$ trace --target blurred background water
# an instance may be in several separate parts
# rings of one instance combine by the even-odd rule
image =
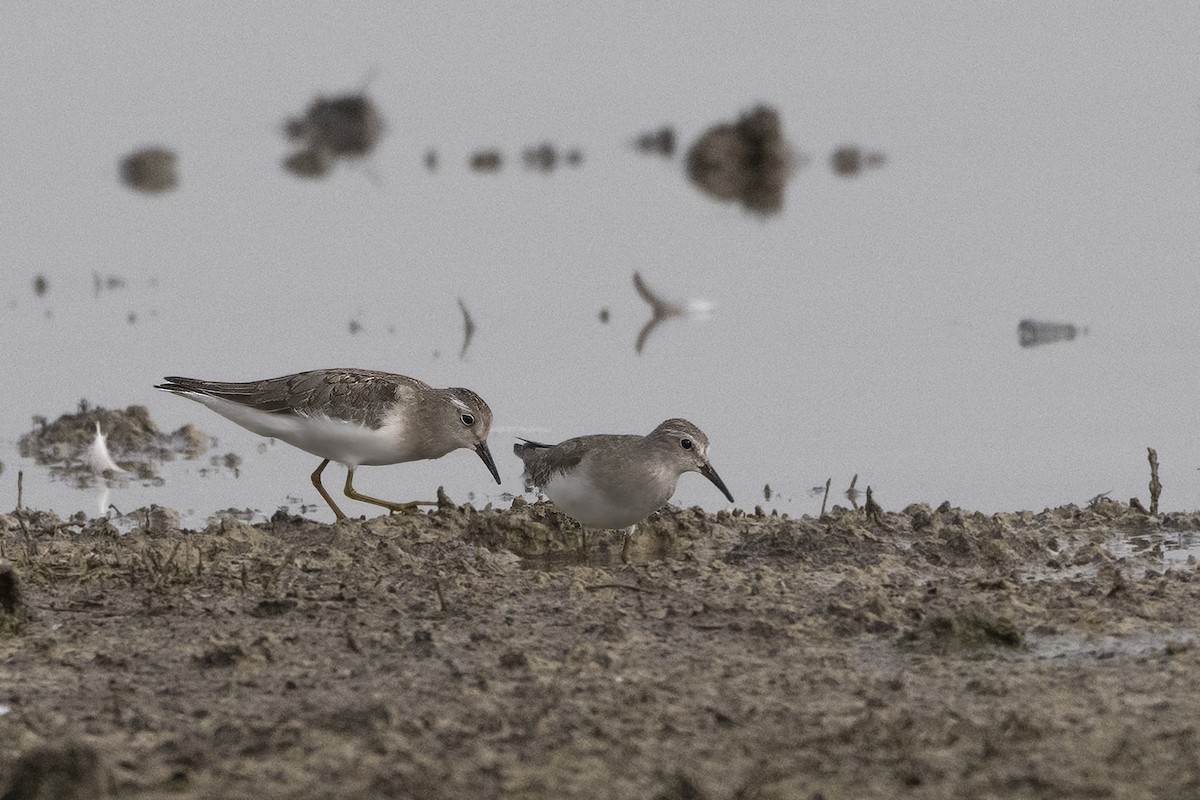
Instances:
[[[990,512],[1085,501],[1099,493],[1147,498],[1146,446],[1158,448],[1166,509],[1194,508],[1200,489],[1195,310],[1200,297],[1200,4],[838,3],[555,3],[27,4],[8,9],[0,40],[4,188],[0,229],[0,508],[14,507],[17,470],[25,470],[24,502],[65,513],[97,510],[97,491],[77,489],[16,454],[34,414],[54,418],[86,400],[110,408],[142,403],[165,431],[191,421],[244,460],[239,470],[206,470],[207,459],[163,464],[161,481],[118,484],[109,499],[123,511],[154,501],[199,518],[224,507],[273,509],[320,502],[307,479],[317,459],[282,444],[260,448],[260,439],[200,407],[152,390],[165,374],[238,381],[327,366],[371,367],[478,390],[497,415],[491,442],[505,485],[496,488],[474,454],[462,450],[439,461],[362,470],[359,491],[396,500],[430,497],[436,485],[479,504],[522,490],[513,436],[554,440],[591,432],[647,432],[664,417],[686,416],[710,434],[713,461],[740,504],[803,514],[821,508],[809,490],[832,476],[835,499],[857,473],[885,508],[945,500]],[[683,152],[710,127],[762,105],[775,109],[798,160],[777,213],[762,216],[706,195],[687,180]],[[293,148],[282,128],[316,97],[366,91],[386,127],[371,155],[305,180],[280,167]],[[180,184],[164,194],[140,194],[119,182],[119,160],[155,144],[176,152]],[[668,320],[637,355],[633,345],[650,312],[631,285],[634,271],[668,299],[711,301],[707,318]],[[1087,335],[1040,347],[1017,346],[1021,318],[1077,323]],[[542,173],[521,167],[520,150],[544,141],[582,152],[582,164]],[[830,169],[831,153],[847,144],[885,155],[885,164],[847,178]],[[681,148],[671,159],[637,152],[634,137],[666,124],[675,129]],[[724,500],[701,476],[684,476],[675,502],[719,508]],[[496,147],[505,163],[491,175],[467,168],[472,152]],[[464,359],[458,297],[478,327]]]

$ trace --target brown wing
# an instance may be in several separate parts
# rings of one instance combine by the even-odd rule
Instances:
[[[421,381],[398,374],[356,369],[330,369],[303,372],[276,378],[247,382],[218,382],[178,377],[167,377],[168,383],[159,387],[171,391],[195,392],[221,398],[269,413],[312,415],[323,414],[333,418],[359,422],[373,427],[379,424],[383,414],[395,401],[430,388]]]
[[[564,473],[578,466],[589,453],[596,457],[602,458],[615,446],[627,439],[640,440],[644,437],[632,435],[599,434],[573,438],[553,446],[548,446],[533,442],[515,445],[514,452],[521,458],[525,465],[525,474],[532,485],[543,488],[556,473]]]

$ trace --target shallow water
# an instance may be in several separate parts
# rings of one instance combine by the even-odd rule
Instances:
[[[169,373],[235,381],[339,364],[385,369],[479,391],[497,414],[492,444],[505,485],[496,488],[472,453],[458,452],[437,462],[362,470],[361,492],[401,500],[430,496],[435,486],[482,504],[522,490],[513,436],[559,439],[590,432],[645,432],[667,416],[686,416],[710,434],[713,461],[741,506],[816,513],[808,488],[832,478],[835,496],[856,472],[885,508],[945,500],[986,511],[1080,503],[1101,492],[1146,498],[1146,445],[1159,449],[1165,510],[1194,507],[1200,434],[1193,411],[1200,373],[1185,367],[1197,346],[1197,128],[1194,38],[1200,7],[1177,3],[1135,20],[1125,8],[1013,6],[961,11],[833,2],[771,8],[646,8],[637,3],[574,8],[372,7],[331,17],[323,4],[299,5],[267,25],[255,9],[25,7],[7,19],[5,83],[16,112],[0,120],[5,139],[22,145],[9,164],[0,241],[0,335],[6,343],[0,394],[0,508],[16,505],[16,472],[25,470],[24,502],[64,513],[98,508],[100,498],[57,481],[16,455],[15,442],[36,414],[54,418],[86,399],[109,408],[144,403],[164,430],[192,421],[245,461],[236,475],[201,461],[164,464],[162,482],[116,484],[107,500],[123,511],[153,502],[180,508],[197,521],[221,508],[300,509],[330,520],[307,479],[317,459],[261,440],[199,407],[150,389]],[[810,160],[788,183],[781,212],[764,218],[702,195],[685,179],[682,155],[670,160],[635,152],[633,137],[671,123],[684,149],[707,129],[763,102],[778,109],[791,145]],[[283,123],[316,97],[364,88],[383,113],[387,130],[373,156],[308,182],[283,171]],[[178,151],[179,188],[158,196],[137,195],[118,181],[118,159],[155,143]],[[631,287],[635,270],[667,299],[712,301],[708,318],[667,320],[636,355],[633,345],[650,312]],[[1086,325],[1087,336],[1034,349],[1017,346],[1017,322],[1026,317]],[[547,140],[583,150],[583,164],[546,173],[521,168],[520,150]],[[846,143],[885,154],[886,164],[848,179],[834,174],[827,158]],[[684,476],[674,502],[720,509],[723,499],[701,477]],[[470,171],[469,154],[495,146],[507,157],[494,175]],[[470,309],[477,331],[463,360],[460,297]]]

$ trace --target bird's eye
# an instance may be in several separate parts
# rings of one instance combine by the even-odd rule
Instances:
[[[686,450],[691,450],[693,446],[692,440],[688,438],[683,438],[680,442],[682,448]]]
[[[467,413],[465,413],[459,416],[461,421],[465,426],[471,427],[474,424],[475,420],[474,416]]]

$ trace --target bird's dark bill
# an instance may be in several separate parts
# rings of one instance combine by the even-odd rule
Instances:
[[[731,503],[735,502],[731,494],[713,467],[709,463],[705,463],[699,468],[699,472],[711,481],[724,495]]]
[[[493,458],[487,445],[486,442],[480,442],[475,448],[475,450],[488,468],[495,479],[497,484],[501,484],[502,482]]]

